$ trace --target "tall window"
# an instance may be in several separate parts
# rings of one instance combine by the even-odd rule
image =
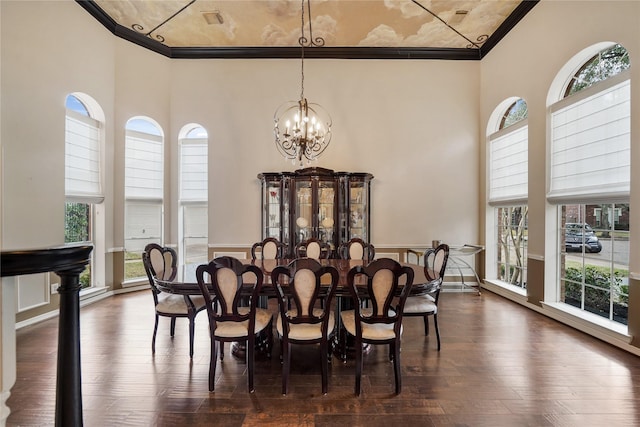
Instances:
[[[66,97],[65,147],[65,243],[88,243],[94,244],[97,236],[95,231],[96,219],[96,205],[101,204],[104,199],[102,185],[101,160],[102,134],[102,125],[100,121],[92,116],[87,105],[94,100],[82,94],[71,94]],[[96,285],[95,275],[91,274],[95,269],[96,249],[91,254],[90,262],[85,270],[80,276],[81,288],[88,288]],[[92,110],[99,110],[96,103]]]
[[[180,137],[180,202],[180,259],[185,263],[202,263],[208,261],[208,136],[206,130],[198,125],[192,124],[184,127]]]
[[[526,289],[527,279],[526,268],[528,233],[528,208],[527,204],[528,190],[528,139],[527,106],[525,100],[517,99],[506,108],[499,125],[499,130],[489,137],[489,204],[494,207],[495,241],[495,275],[499,281]]]
[[[586,311],[622,323],[627,324],[628,286],[630,160],[630,83],[628,71],[629,59],[625,49],[619,45],[613,45],[599,52],[585,62],[569,81],[563,99],[551,106],[551,173],[549,201],[558,204],[559,280],[558,300]]]
[[[164,154],[163,133],[159,126],[151,119],[139,117],[130,119],[126,127],[125,156],[125,280],[129,280],[144,277],[145,273],[141,260],[141,254],[148,242],[162,244],[163,214],[163,200]]]

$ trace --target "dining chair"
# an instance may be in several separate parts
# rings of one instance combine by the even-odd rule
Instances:
[[[405,304],[404,311],[404,316],[422,316],[424,320],[425,337],[429,335],[429,322],[428,317],[433,315],[437,342],[437,350],[440,351],[441,345],[437,314],[439,297],[449,256],[449,246],[446,244],[441,244],[434,248],[427,249],[424,254],[424,270],[425,276],[429,282],[434,282],[433,286],[429,292],[423,295],[409,296]]]
[[[296,247],[296,257],[300,258],[305,257],[312,258],[317,260],[322,259],[329,259],[331,252],[331,248],[329,244],[320,240],[316,238],[311,238],[306,240],[299,243]]]
[[[198,295],[179,295],[162,292],[155,286],[155,279],[173,281],[177,273],[177,253],[171,248],[154,243],[149,243],[145,248],[142,254],[143,265],[148,278],[153,297],[155,309],[155,321],[152,340],[152,353],[155,353],[155,347],[159,316],[171,318],[170,334],[172,338],[175,333],[176,318],[186,317],[189,322],[189,356],[193,358],[194,348],[195,318],[197,314],[205,308],[204,298]]]
[[[373,261],[365,266],[356,266],[350,269],[347,278],[348,288],[352,298],[356,302],[353,310],[346,310],[341,312],[342,323],[349,335],[355,337],[356,373],[355,393],[359,396],[361,392],[361,380],[363,365],[363,342],[376,345],[389,344],[389,357],[394,363],[395,393],[399,394],[401,389],[400,354],[402,328],[403,308],[412,286],[414,275],[413,269],[402,265],[390,258],[382,258]],[[370,300],[370,307],[362,307],[361,299],[365,296]],[[405,284],[399,284],[399,278],[405,276]],[[363,277],[366,283],[359,284]]]
[[[286,395],[288,391],[289,377],[291,362],[291,344],[320,344],[320,350],[322,381],[322,393],[326,395],[328,388],[328,366],[331,356],[328,341],[333,335],[335,324],[335,316],[330,306],[339,281],[339,272],[334,266],[322,266],[317,260],[310,258],[299,258],[284,266],[277,267],[271,272],[272,284],[275,286],[279,304],[279,314],[276,323],[276,328],[281,343],[283,367],[282,382],[282,393]],[[322,277],[329,274],[332,279],[328,285],[322,283]],[[322,308],[315,308],[316,303],[320,298],[323,302]]]
[[[339,256],[343,259],[360,259],[366,262],[369,262],[373,260],[375,256],[375,247],[371,244],[359,238],[353,238],[339,246]]]
[[[285,248],[285,244],[281,242],[277,239],[272,237],[267,237],[263,241],[254,243],[251,249],[251,255],[253,260],[259,259],[281,259],[286,255],[284,254]]]
[[[272,315],[268,310],[257,307],[258,298],[263,282],[263,274],[258,266],[247,264],[243,264],[237,259],[230,257],[219,257],[206,264],[199,265],[196,270],[196,278],[206,306],[209,322],[211,345],[209,373],[209,391],[214,391],[218,341],[222,347],[225,342],[246,341],[246,357],[249,393],[254,391],[255,340],[257,334],[266,331],[268,337],[267,350],[270,351],[273,339],[272,334]],[[242,276],[246,274],[256,276],[247,281]],[[215,304],[211,292],[216,296]]]

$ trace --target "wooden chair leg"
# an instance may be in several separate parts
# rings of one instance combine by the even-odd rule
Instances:
[[[267,328],[268,339],[267,344],[268,347],[267,352],[267,356],[270,360],[272,353],[274,336],[273,338],[273,328],[272,321],[274,320],[271,320]]]
[[[155,354],[155,347],[156,337],[158,326],[159,321],[159,317],[156,313],[155,317],[155,321],[152,339],[152,345],[151,343],[152,349],[152,354]]]
[[[282,339],[282,361],[283,365],[282,376],[282,394],[285,395],[288,393],[288,387],[290,370],[291,358],[291,346],[289,342],[285,342]]]
[[[248,378],[248,389],[249,393],[253,393],[255,391],[254,384],[254,377],[255,355],[254,356],[255,348],[255,339],[250,337],[246,343],[246,350]],[[255,337],[255,335],[252,336]]]
[[[195,318],[193,317],[189,317],[189,338],[190,350],[189,352],[190,358],[193,358],[194,348],[195,322]]]
[[[440,343],[440,336],[438,322],[437,318],[437,314],[434,314],[434,325],[436,333],[437,341],[437,350],[440,351],[441,344]]]
[[[174,338],[175,332],[176,317],[172,317],[171,319],[170,336]]]
[[[395,391],[396,395],[400,394],[401,390],[401,383],[400,360],[400,343],[394,343],[394,370],[395,382],[396,386]]]
[[[362,341],[356,340],[355,344],[356,362],[356,371],[355,392],[356,396],[360,396],[361,392],[361,380],[363,360],[363,356]]]
[[[216,366],[217,360],[217,342],[213,336],[211,338],[211,352],[210,356],[209,377],[209,391],[214,391],[215,379]]]
[[[425,315],[423,316],[424,322],[425,336],[428,336],[429,334],[429,321],[428,319],[429,315]]]
[[[322,391],[323,395],[327,394],[328,390],[328,367],[329,361],[327,357],[325,357],[327,352],[328,345],[326,339],[323,339],[320,345],[321,351],[321,356],[322,378]]]

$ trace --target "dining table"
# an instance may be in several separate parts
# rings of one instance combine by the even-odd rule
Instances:
[[[335,267],[339,273],[339,278],[336,290],[336,330],[331,345],[332,351],[334,355],[345,362],[353,352],[353,340],[348,335],[342,326],[340,314],[343,310],[352,309],[354,304],[350,291],[347,277],[350,270],[357,266],[365,266],[368,262],[356,259],[320,259],[320,264]],[[202,295],[196,279],[196,270],[199,264],[193,263],[180,266],[173,280],[162,280],[163,275],[160,271],[154,278],[154,284],[160,291],[180,295]],[[263,274],[263,283],[260,293],[260,300],[258,304],[261,308],[267,308],[268,298],[276,297],[276,291],[272,284],[271,273],[276,266],[287,265],[294,259],[238,259],[244,264],[251,264],[259,267]],[[425,276],[424,266],[403,262],[399,264],[412,268],[414,275],[410,296],[427,294],[433,292],[439,280],[430,280]],[[241,359],[244,355],[244,346],[238,342],[232,348],[232,354]],[[357,288],[362,287],[362,296],[366,296],[365,283],[366,278],[356,275],[355,282]],[[399,291],[400,292],[405,283],[406,276],[401,276]],[[256,344],[258,352],[264,347],[264,343],[257,340]],[[326,278],[327,290],[330,282],[330,275],[326,274],[321,280]],[[252,274],[248,274],[246,280],[256,280]],[[210,286],[210,291],[213,296],[213,288]]]

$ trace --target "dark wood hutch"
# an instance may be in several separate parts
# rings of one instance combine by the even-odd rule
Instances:
[[[286,256],[294,257],[296,244],[313,237],[328,243],[332,251],[332,256],[337,256],[336,251],[340,244],[356,236],[370,243],[370,183],[374,176],[368,173],[350,172],[336,172],[332,170],[318,167],[310,167],[291,172],[261,173],[257,176],[261,181],[262,214],[261,225],[262,238],[275,237],[286,245]]]

